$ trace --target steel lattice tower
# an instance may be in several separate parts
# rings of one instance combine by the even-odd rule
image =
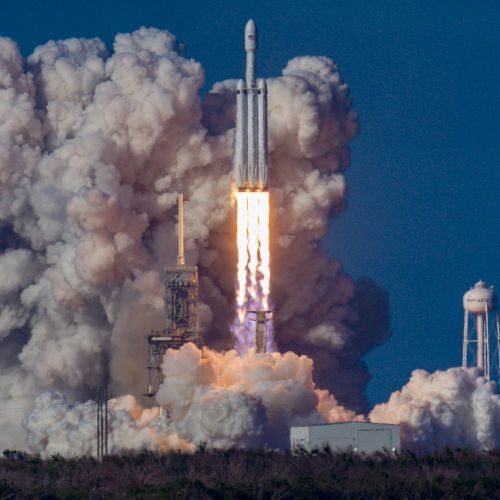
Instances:
[[[184,254],[184,224],[183,195],[179,194],[178,204],[179,250],[177,262],[177,266],[165,268],[165,326],[163,331],[155,332],[148,337],[149,351],[148,382],[148,391],[146,395],[151,397],[155,395],[162,380],[161,366],[166,349],[177,349],[188,342],[192,342],[199,347],[203,345],[199,334],[198,315],[198,270],[196,266],[186,266]]]

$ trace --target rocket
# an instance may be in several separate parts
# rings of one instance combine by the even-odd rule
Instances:
[[[264,79],[255,80],[255,56],[257,45],[257,33],[255,24],[253,20],[249,20],[245,26],[246,81],[239,80],[237,85],[236,96],[237,109],[236,114],[236,130],[233,166],[235,182],[239,191],[262,191],[268,189],[268,156],[267,133],[267,87]]]

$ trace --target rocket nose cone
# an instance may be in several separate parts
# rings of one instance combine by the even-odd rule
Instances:
[[[245,27],[245,49],[248,51],[255,51],[257,44],[257,38],[256,27],[254,21],[250,19],[247,23]]]
[[[237,84],[237,90],[240,91],[244,90],[244,84],[243,80],[240,79]]]
[[[259,79],[257,83],[257,87],[258,89],[264,91],[262,92],[267,92],[267,85],[265,79]]]
[[[254,22],[251,18],[246,24],[245,29],[245,33],[247,36],[251,34],[253,34],[254,35],[256,31],[256,27]]]

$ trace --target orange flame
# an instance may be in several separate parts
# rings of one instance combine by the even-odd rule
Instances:
[[[266,310],[270,308],[270,286],[271,276],[270,272],[269,229],[269,192],[236,192],[237,210],[237,244],[238,254],[237,277],[237,318],[234,328],[239,350],[244,351],[248,350],[253,344],[250,325],[245,325],[247,310]],[[268,344],[272,344],[270,338]]]

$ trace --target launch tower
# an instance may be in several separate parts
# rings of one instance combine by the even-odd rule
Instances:
[[[165,327],[163,331],[153,333],[147,337],[149,346],[148,387],[147,396],[151,397],[155,395],[162,380],[161,367],[166,349],[177,349],[188,342],[192,342],[199,347],[203,344],[199,334],[198,315],[198,270],[196,266],[186,266],[184,254],[184,225],[183,194],[179,194],[178,203],[178,239],[179,249],[176,267],[166,267],[165,272]]]
[[[476,367],[482,369],[485,380],[490,380],[492,373],[497,382],[500,382],[500,323],[497,299],[493,287],[487,287],[483,281],[479,281],[463,296],[464,318],[463,355],[462,367]]]

